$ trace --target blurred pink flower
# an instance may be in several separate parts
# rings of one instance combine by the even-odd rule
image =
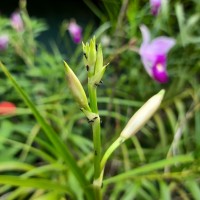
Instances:
[[[16,107],[13,103],[4,101],[5,102],[1,102],[0,105],[0,115],[3,115],[12,114],[16,111]]]
[[[68,30],[75,44],[76,43],[80,43],[82,39],[82,30],[81,26],[78,25],[75,20],[71,20],[68,26]]]
[[[175,45],[175,40],[172,38],[163,36],[155,38],[156,39],[151,40],[150,32],[149,32],[148,28],[144,25],[143,24],[140,28],[142,34],[143,40],[143,41],[140,48],[139,53],[141,57],[142,62],[148,74],[155,80],[160,83],[166,83],[168,80],[167,65],[166,67],[167,61],[167,54],[171,48]]]
[[[8,45],[9,39],[8,35],[1,35],[0,38],[0,51],[4,51],[7,47]]]
[[[24,30],[24,26],[21,16],[19,12],[14,12],[13,14],[12,12],[11,19],[11,24],[13,28],[17,31],[19,31],[19,32]]]
[[[158,13],[159,13],[162,1],[163,0],[150,0],[150,5],[152,14],[156,16]]]

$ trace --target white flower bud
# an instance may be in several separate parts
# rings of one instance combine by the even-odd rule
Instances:
[[[138,132],[144,125],[153,115],[159,107],[164,96],[165,91],[164,89],[152,97],[136,112],[129,121],[121,133],[120,136],[127,139],[129,138]]]

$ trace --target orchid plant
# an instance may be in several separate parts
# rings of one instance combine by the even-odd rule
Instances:
[[[84,113],[88,120],[92,125],[93,136],[94,158],[94,178],[93,183],[94,195],[96,200],[101,200],[102,198],[101,189],[103,181],[104,171],[105,166],[108,159],[114,150],[119,146],[125,141],[135,135],[144,125],[157,110],[163,98],[164,94],[164,90],[161,91],[148,100],[133,116],[122,131],[118,138],[114,141],[106,151],[102,155],[101,138],[101,131],[100,118],[98,110],[97,99],[97,87],[101,84],[101,80],[106,69],[108,66],[103,64],[103,55],[101,45],[97,45],[94,37],[89,43],[83,44],[83,49],[84,61],[86,68],[88,76],[88,91],[89,95],[88,99],[83,87],[79,80],[71,69],[66,62],[64,64],[65,66],[68,84],[71,92],[79,106],[80,110]]]
[[[141,76],[137,58],[132,60],[132,52],[126,55],[126,50],[131,48],[140,55],[144,68],[150,77],[158,83],[166,83],[170,80],[167,68],[168,53],[176,43],[174,38],[163,36],[151,38],[151,31],[144,25],[140,26],[142,40],[140,48],[135,48],[136,40],[121,48],[115,46],[115,39],[108,34],[109,38],[100,38],[110,25],[104,24],[95,32],[101,44],[98,44],[94,36],[89,42],[82,42],[82,33],[83,29],[75,20],[71,20],[63,27],[68,31],[73,42],[77,44],[82,43],[82,52],[80,56],[79,44],[71,60],[63,63],[63,56],[55,49],[55,54],[45,52],[32,43],[34,38],[32,34],[36,31],[29,22],[28,17],[22,12],[14,12],[8,23],[13,34],[3,30],[0,37],[0,52],[3,58],[8,49],[14,47],[24,62],[19,67],[30,67],[16,73],[16,63],[6,62],[2,59],[1,69],[24,101],[25,105],[18,100],[13,102],[15,93],[11,94],[11,98],[4,98],[11,90],[10,86],[5,90],[1,89],[2,98],[9,100],[0,102],[0,115],[2,119],[0,127],[1,136],[0,151],[3,159],[9,162],[0,162],[0,197],[4,199],[16,199],[45,200],[49,199],[62,200],[70,199],[75,200],[130,199],[174,199],[179,194],[184,198],[199,198],[200,191],[198,184],[193,177],[198,179],[199,167],[198,150],[193,149],[193,135],[189,134],[188,147],[185,137],[183,155],[178,153],[181,135],[184,134],[184,126],[194,114],[196,119],[191,121],[192,126],[187,127],[191,134],[194,128],[198,139],[200,130],[198,124],[193,127],[194,121],[199,122],[199,91],[197,86],[194,91],[188,84],[195,85],[195,81],[199,81],[198,77],[192,82],[186,82],[188,90],[174,90],[174,81],[166,86],[167,90],[167,101],[162,105],[162,113],[156,113],[160,106],[165,94],[162,84],[146,84],[146,79]],[[115,109],[106,110],[104,104],[108,105],[111,98],[103,95],[97,95],[102,84],[110,60],[115,61],[110,65],[118,65],[129,72],[124,74],[113,73],[118,79],[114,83],[117,89],[125,82],[131,83],[130,79],[134,79],[135,83],[134,94],[126,91],[133,91],[133,84],[123,85],[123,93],[118,94],[114,89],[112,105]],[[139,13],[133,1],[123,1],[122,11],[125,15],[120,15],[118,24],[128,22],[122,18],[128,13],[131,21],[134,13]],[[161,9],[162,1],[150,0],[153,15],[158,15]],[[132,100],[128,100],[129,96],[140,99],[140,93],[144,94],[142,102],[154,93],[143,105],[139,102]],[[189,105],[191,96],[195,99],[187,113],[185,108],[184,101]],[[190,74],[194,75],[199,70],[198,62]],[[13,160],[8,160],[7,155],[14,149]],[[116,121],[110,124],[104,117],[112,118]],[[47,85],[51,92],[43,94]],[[134,21],[132,26],[138,29],[139,25]],[[132,106],[137,110],[132,116]],[[150,118],[154,119],[144,127]],[[108,61],[103,60],[105,53],[107,57]],[[109,73],[105,82],[110,81]],[[81,65],[81,73],[76,70]],[[106,87],[106,92],[110,92],[110,87]],[[2,76],[2,89],[5,81]],[[170,98],[170,86],[173,92]],[[87,128],[91,128],[91,137]],[[112,154],[120,147],[116,155]],[[104,52],[102,47],[109,47]],[[158,93],[152,85],[157,86]],[[133,71],[133,60],[136,64]],[[82,56],[84,61],[78,60]],[[67,80],[67,85],[64,79],[65,75]],[[69,100],[73,96],[74,102]],[[132,12],[133,7],[137,12]],[[178,64],[180,59],[175,59]],[[132,8],[125,12],[126,8]],[[140,83],[145,87],[139,87]],[[85,138],[85,132],[89,134]],[[28,78],[25,82],[23,77]],[[76,73],[82,75],[77,77]],[[131,115],[130,120],[126,118]],[[109,123],[106,127],[105,121]],[[116,34],[117,39],[121,38]],[[14,103],[18,104],[17,109]],[[114,71],[114,67],[109,67]],[[18,141],[18,131],[20,136]],[[192,191],[193,195],[188,191]]]

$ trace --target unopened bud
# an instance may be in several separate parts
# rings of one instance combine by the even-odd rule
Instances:
[[[77,103],[79,104],[80,108],[84,108],[86,110],[90,110],[89,107],[87,98],[84,90],[79,80],[72,70],[71,69],[66,62],[64,62],[66,74],[67,75],[67,79],[69,86],[70,90],[72,93]]]
[[[97,54],[96,59],[95,70],[95,74],[96,74],[101,71],[102,71],[103,65],[103,55],[101,46],[100,43],[97,47]]]
[[[94,69],[96,61],[96,53],[97,55],[96,48],[96,43],[95,36],[94,38],[90,40],[90,42],[85,44],[83,43],[84,60],[85,65],[88,66],[89,70],[89,74],[92,75],[94,74]]]
[[[153,115],[159,107],[164,96],[165,91],[163,90],[161,90],[161,91],[152,97],[136,112],[129,121],[121,133],[120,136],[127,139],[129,138],[138,132],[144,125]]]

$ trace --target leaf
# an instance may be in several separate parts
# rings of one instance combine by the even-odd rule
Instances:
[[[159,169],[163,169],[163,168],[168,166],[173,165],[176,163],[181,164],[190,163],[194,161],[194,159],[192,155],[179,155],[181,156],[176,156],[168,159],[164,159],[153,163],[147,164],[143,166],[141,166],[137,168],[126,172],[119,175],[114,176],[110,178],[105,179],[103,183],[106,185],[109,184],[119,181],[121,181],[133,178],[137,175],[142,174],[148,173]]]
[[[191,193],[194,198],[194,200],[199,200],[200,194],[200,189],[199,184],[195,181],[197,180],[188,180],[185,185],[186,185],[186,187]]]
[[[28,164],[16,161],[10,161],[6,162],[1,162],[0,165],[0,172],[5,171],[13,170],[18,171],[27,171],[33,169],[34,167]]]
[[[164,181],[160,181],[159,183],[160,187],[160,199],[165,200],[171,200],[170,190],[168,186]]]
[[[64,185],[60,185],[59,183],[53,182],[46,179],[32,178],[28,178],[28,179],[20,177],[15,176],[1,175],[0,176],[0,184],[4,184],[8,185],[19,186],[25,187],[36,188],[48,190],[56,190],[60,192],[69,193],[69,194],[71,193],[69,188],[68,187]]]

